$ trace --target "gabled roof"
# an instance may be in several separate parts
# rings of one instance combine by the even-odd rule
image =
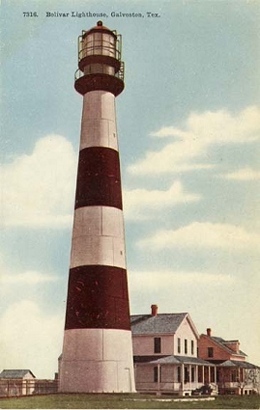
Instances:
[[[237,353],[229,347],[228,346],[228,342],[230,342],[231,341],[227,341],[220,337],[214,337],[211,336],[210,338],[223,348],[231,354],[236,355],[248,356],[243,352],[240,349],[238,353]]]
[[[30,373],[35,379],[37,377],[28,369],[4,369],[0,374],[0,378],[13,379],[19,379],[23,378],[26,374]]]
[[[184,319],[187,317],[188,313],[177,313],[175,314],[158,314],[154,316],[152,315],[132,315],[130,319],[131,319],[131,328],[133,335],[137,335],[160,334],[174,334]]]
[[[131,329],[133,335],[136,335],[175,334],[182,322],[186,319],[196,337],[199,338],[199,335],[197,330],[188,313],[184,312],[182,313],[161,314],[153,315],[132,315],[130,319],[131,321]]]

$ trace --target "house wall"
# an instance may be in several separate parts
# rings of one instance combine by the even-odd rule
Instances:
[[[173,354],[177,355],[186,356],[184,355],[190,356],[197,357],[197,339],[187,319],[185,319],[181,324],[177,330],[174,337],[174,350]],[[178,350],[178,337],[180,340],[181,351],[179,353]],[[185,340],[187,340],[187,353],[185,353]],[[193,341],[193,352],[192,354],[191,341]]]
[[[154,369],[158,366],[144,365],[137,365],[135,369],[135,373],[136,387],[138,391],[149,391],[164,390],[169,391],[169,390],[177,392],[181,389],[180,388],[181,384],[177,382],[177,370],[172,366],[160,366],[160,383],[155,381],[154,380]]]
[[[175,394],[182,395],[191,395],[192,391],[204,385],[195,379],[194,382],[188,381],[181,383],[178,379],[178,366],[174,365],[161,365],[159,368],[156,364],[155,366],[144,364],[136,364],[135,369],[135,373],[136,387],[137,391],[160,391],[171,392]],[[160,380],[155,381],[154,377],[154,373],[156,369],[160,371]]]
[[[204,360],[229,360],[231,355],[222,348],[216,344],[207,336],[202,335],[200,338],[198,346],[199,348],[199,357]],[[208,349],[209,347],[213,348],[213,355],[211,358],[208,354]]]
[[[22,395],[28,395],[32,394],[35,388],[35,377],[29,372],[24,375],[22,385]]]
[[[228,352],[223,348],[212,341],[211,338],[205,335],[201,335],[198,346],[199,346],[199,356],[201,359],[208,360],[240,360],[244,362],[245,358],[244,356],[234,355]],[[208,355],[208,350],[209,346],[213,348],[213,357]]]
[[[161,337],[161,353],[158,353],[158,355],[173,355],[190,356],[197,357],[197,338],[194,333],[187,319],[185,319],[181,324],[177,330],[175,334],[169,335],[162,335],[158,334],[150,335],[133,335],[133,351],[134,355],[157,355],[154,351],[154,337]],[[181,350],[182,351],[178,352],[178,338],[180,338],[181,344]],[[185,353],[185,340],[187,340],[187,353]],[[193,352],[192,354],[191,342],[193,341]]]
[[[29,372],[25,374],[23,378],[24,380],[27,379],[25,380],[35,379],[35,377]]]
[[[245,357],[244,356],[232,355],[231,353],[230,358],[230,360],[243,361],[245,361]]]
[[[174,339],[173,335],[153,335],[141,336],[133,335],[133,353],[135,356],[138,355],[146,356],[150,355],[154,356],[155,355],[161,356],[159,355],[172,355],[173,353],[174,347]],[[156,337],[160,337],[161,339],[161,352],[159,353],[155,353],[154,350],[154,338]]]

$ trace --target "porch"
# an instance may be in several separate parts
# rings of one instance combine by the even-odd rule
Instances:
[[[135,364],[135,371],[136,389],[140,392],[156,392],[157,394],[166,393],[182,396],[201,395],[216,395],[218,391],[216,381],[216,367],[210,363],[194,357],[172,356],[169,356],[148,362]]]

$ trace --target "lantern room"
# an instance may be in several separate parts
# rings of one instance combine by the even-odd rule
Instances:
[[[110,91],[117,95],[123,90],[124,86],[123,82],[124,78],[124,65],[121,59],[121,35],[117,34],[116,31],[112,31],[103,25],[102,21],[98,21],[96,26],[87,31],[82,31],[82,35],[78,39],[78,68],[75,78],[75,86],[76,90],[83,94],[82,84],[87,82],[92,83],[95,75],[95,89],[103,89],[104,76],[108,76],[104,82],[113,84],[113,88],[117,89]],[[116,81],[112,80],[111,77],[116,78]],[[91,91],[88,86],[86,91]],[[119,80],[123,84],[119,85]]]

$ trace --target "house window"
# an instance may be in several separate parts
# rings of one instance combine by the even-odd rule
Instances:
[[[177,379],[180,384],[181,381],[181,369],[180,365],[177,369]]]
[[[154,337],[154,353],[161,353],[161,338],[156,337],[155,339]]]
[[[158,367],[154,367],[153,371],[154,369],[154,382],[158,382]]]
[[[218,384],[221,380],[221,371],[218,367],[217,370],[216,377],[216,381]]]
[[[191,382],[194,382],[195,380],[195,369],[193,366],[191,369]]]
[[[210,378],[211,382],[213,382],[214,384],[215,380],[215,372],[213,367],[211,367],[210,370]]]
[[[159,382],[161,379],[161,367],[160,370],[160,374],[158,370],[159,370],[158,367],[154,367],[153,369],[154,377],[154,382]]]
[[[184,341],[184,353],[187,354],[188,352],[188,342],[186,338]]]
[[[235,370],[231,370],[231,382],[240,382],[240,378],[239,376],[238,369],[233,369]]]
[[[213,358],[214,356],[214,354],[213,347],[208,347],[208,356],[209,358]]]
[[[231,382],[236,382],[237,381],[236,372],[237,371],[231,371]]]
[[[201,383],[203,382],[203,368],[204,367],[200,366],[198,368],[198,382]]]
[[[184,382],[187,383],[190,381],[190,377],[188,368],[186,366],[184,369]]]
[[[181,353],[181,340],[182,339],[178,338],[178,353]]]
[[[191,344],[191,354],[194,355],[194,342],[192,339]]]

